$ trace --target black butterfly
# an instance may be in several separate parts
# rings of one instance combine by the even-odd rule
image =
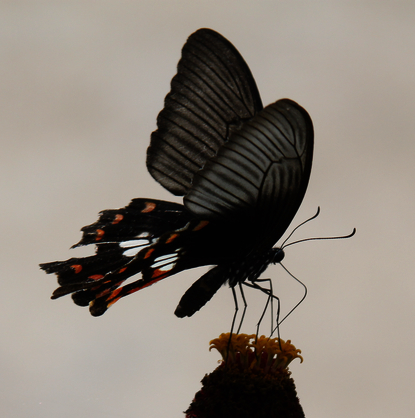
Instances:
[[[149,199],[135,199],[124,209],[102,211],[97,222],[82,229],[83,237],[76,246],[96,244],[96,255],[84,258],[72,258],[66,261],[40,264],[47,273],[56,273],[60,287],[53,294],[53,299],[72,293],[73,301],[80,306],[89,306],[93,316],[102,315],[109,306],[125,296],[181,271],[204,265],[215,266],[195,282],[183,296],[175,312],[178,317],[191,316],[209,301],[218,289],[226,282],[232,287],[245,281],[254,283],[269,264],[280,260],[281,251],[273,246],[287,229],[302,202],[309,181],[313,150],[313,125],[308,113],[296,103],[288,99],[280,100],[263,108],[256,84],[246,63],[234,46],[219,34],[209,29],[200,29],[189,37],[183,48],[176,76],[172,79],[170,92],[165,99],[165,106],[157,118],[158,129],[152,134],[147,154],[147,167],[150,173],[161,185],[174,194],[184,196],[184,205]],[[136,281],[122,286],[125,280],[141,271],[142,277]]]

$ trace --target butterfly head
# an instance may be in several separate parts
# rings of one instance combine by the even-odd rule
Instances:
[[[272,263],[275,264],[279,263],[284,259],[285,255],[284,250],[281,248],[273,248],[273,254]]]

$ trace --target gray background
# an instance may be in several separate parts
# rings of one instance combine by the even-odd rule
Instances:
[[[303,352],[305,363],[294,362],[291,366],[306,417],[414,417],[415,409],[413,392],[415,283],[413,276],[414,230],[415,3],[411,1],[110,1],[83,1],[0,1],[0,139],[1,143],[0,270],[1,284],[0,415],[4,417],[180,417],[199,388],[202,376],[215,368],[219,355],[208,351],[209,340],[228,330],[234,307],[230,290],[224,287],[205,308],[190,319],[179,320],[172,314],[182,294],[204,269],[182,273],[118,302],[101,318],[92,318],[86,309],[77,308],[69,298],[49,301],[57,281],[39,270],[36,264],[88,253],[84,250],[68,250],[80,237],[79,228],[95,221],[99,210],[125,206],[133,197],[174,198],[151,178],[145,168],[145,151],[186,38],[199,27],[212,27],[233,42],[250,65],[265,104],[286,96],[301,103],[313,117],[316,137],[314,165],[306,198],[290,229],[322,207],[321,217],[296,232],[296,238],[342,234],[359,229],[354,239],[303,244],[287,248],[285,266],[308,285],[309,296],[281,328],[282,337],[291,339]],[[286,313],[301,296],[301,288],[278,266],[269,267],[264,277],[272,277]],[[265,296],[248,291],[249,311],[243,331],[252,333]]]

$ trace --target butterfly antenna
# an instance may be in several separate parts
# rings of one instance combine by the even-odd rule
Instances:
[[[286,239],[281,247],[281,249],[288,247],[288,246],[302,242],[317,240],[324,240],[345,239],[354,236],[356,232],[356,227],[350,234],[342,236],[326,237],[315,237],[298,240],[285,245],[286,242],[300,226],[304,225],[307,222],[317,217],[320,211],[320,208],[318,208],[317,213],[312,217],[308,219],[296,227],[291,233],[287,239]],[[273,330],[271,336],[277,329],[279,335],[279,327],[282,322],[303,302],[307,295],[307,286],[296,277],[280,262],[279,263],[290,276],[303,286],[304,290],[304,294],[298,303],[283,317],[281,321],[277,321],[277,325]]]
[[[345,239],[349,238],[355,235],[356,231],[355,227],[352,232],[350,234],[342,236],[324,237],[314,237],[298,240],[282,246],[281,248],[285,248],[291,245],[303,242],[317,240],[328,240]],[[310,218],[309,220],[313,219],[314,218]],[[308,220],[303,223],[303,224],[308,221]],[[302,224],[298,225],[301,226]],[[292,234],[291,232],[290,237]],[[284,244],[286,241],[285,239]]]
[[[318,207],[316,214],[304,221],[294,228],[287,238],[284,240],[281,246],[281,248],[284,248],[285,244],[291,237],[295,232],[297,230],[302,226],[312,220],[316,218],[320,213],[320,207]]]
[[[290,276],[303,286],[304,290],[304,294],[298,303],[280,320],[282,321],[278,321],[276,326],[273,330],[271,336],[277,329],[278,333],[278,337],[279,335],[279,327],[284,320],[303,302],[307,295],[308,290],[307,289],[306,285],[302,282],[296,277],[281,263],[279,263]]]

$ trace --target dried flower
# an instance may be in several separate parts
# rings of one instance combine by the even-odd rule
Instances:
[[[219,367],[210,374],[205,376],[202,381],[203,386],[186,412],[186,418],[225,418],[305,417],[298,399],[293,379],[290,377],[291,373],[286,367],[296,358],[304,359],[298,354],[302,351],[295,348],[289,340],[286,342],[277,338],[272,339],[262,336],[255,341],[255,335],[233,334],[229,344],[229,332],[210,342],[210,349],[215,348],[220,352],[223,358]]]

